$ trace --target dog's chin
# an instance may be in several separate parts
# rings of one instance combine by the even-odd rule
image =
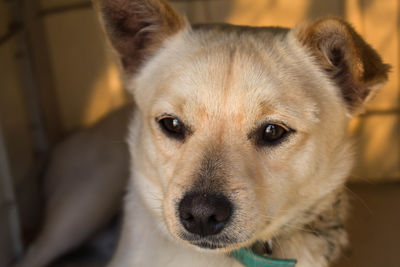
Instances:
[[[213,242],[207,241],[196,241],[198,242],[191,241],[193,242],[188,242],[190,247],[194,248],[195,250],[203,253],[222,254],[229,253],[241,247],[237,244],[226,244]]]
[[[193,242],[188,242],[193,246],[197,249],[197,250],[211,252],[217,252],[226,251],[228,245],[224,244],[214,243],[216,242],[202,241],[195,241],[197,242],[191,241]]]
[[[180,234],[179,239],[188,245],[201,252],[218,253],[228,253],[232,251],[241,247],[242,242],[237,242],[236,238],[224,235],[220,235],[205,237],[201,237],[192,235],[184,234]]]

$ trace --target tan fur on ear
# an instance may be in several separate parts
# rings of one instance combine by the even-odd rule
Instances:
[[[380,57],[355,31],[348,23],[338,18],[324,18],[311,23],[300,25],[294,29],[294,34],[303,45],[307,47],[315,57],[319,65],[340,88],[344,99],[350,111],[354,115],[360,112],[361,107],[378,91],[386,81],[390,66],[383,63]]]
[[[120,55],[122,65],[125,71],[129,73],[135,73],[143,62],[158,49],[161,47],[163,41],[180,30],[185,27],[186,23],[185,19],[178,15],[168,4],[161,0],[94,0],[94,5],[100,14],[104,28],[113,46]]]

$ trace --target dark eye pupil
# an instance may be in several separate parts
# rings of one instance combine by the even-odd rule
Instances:
[[[174,118],[164,118],[160,120],[159,121],[160,125],[165,134],[169,136],[170,137],[177,139],[183,139],[185,131],[183,123],[178,120],[180,119]]]
[[[282,127],[278,125],[272,124],[268,124],[265,129],[264,138],[265,141],[270,142],[278,141],[280,139],[286,134],[287,130],[286,130]]]
[[[174,132],[178,132],[180,130],[181,126],[181,125],[178,119],[174,118],[167,118],[163,120],[165,128],[166,128],[170,131]]]

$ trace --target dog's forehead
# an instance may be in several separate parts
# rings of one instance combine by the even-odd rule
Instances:
[[[152,103],[156,103],[162,106],[170,106],[172,113],[182,113],[186,116],[196,116],[200,113],[211,118],[234,117],[240,117],[245,113],[247,119],[259,120],[267,115],[271,114],[294,119],[301,118],[310,121],[316,118],[323,93],[317,91],[321,85],[320,78],[313,78],[303,60],[305,56],[298,53],[297,47],[293,47],[288,37],[288,30],[279,28],[256,28],[225,26],[212,27],[204,26],[185,34],[176,40],[167,44],[160,57],[153,65],[154,71],[150,80],[154,81],[154,72],[158,75],[159,84],[154,90]]]

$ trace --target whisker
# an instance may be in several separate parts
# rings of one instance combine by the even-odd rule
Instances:
[[[359,196],[346,185],[344,188],[350,193],[352,197],[353,197],[361,203],[367,210],[370,214],[371,215],[373,216],[374,214],[373,212],[368,206],[363,199]]]
[[[286,253],[283,249],[283,248],[280,243],[278,239],[277,239],[275,240],[274,240],[278,246],[278,247],[280,250],[283,257],[283,258],[287,258]]]

